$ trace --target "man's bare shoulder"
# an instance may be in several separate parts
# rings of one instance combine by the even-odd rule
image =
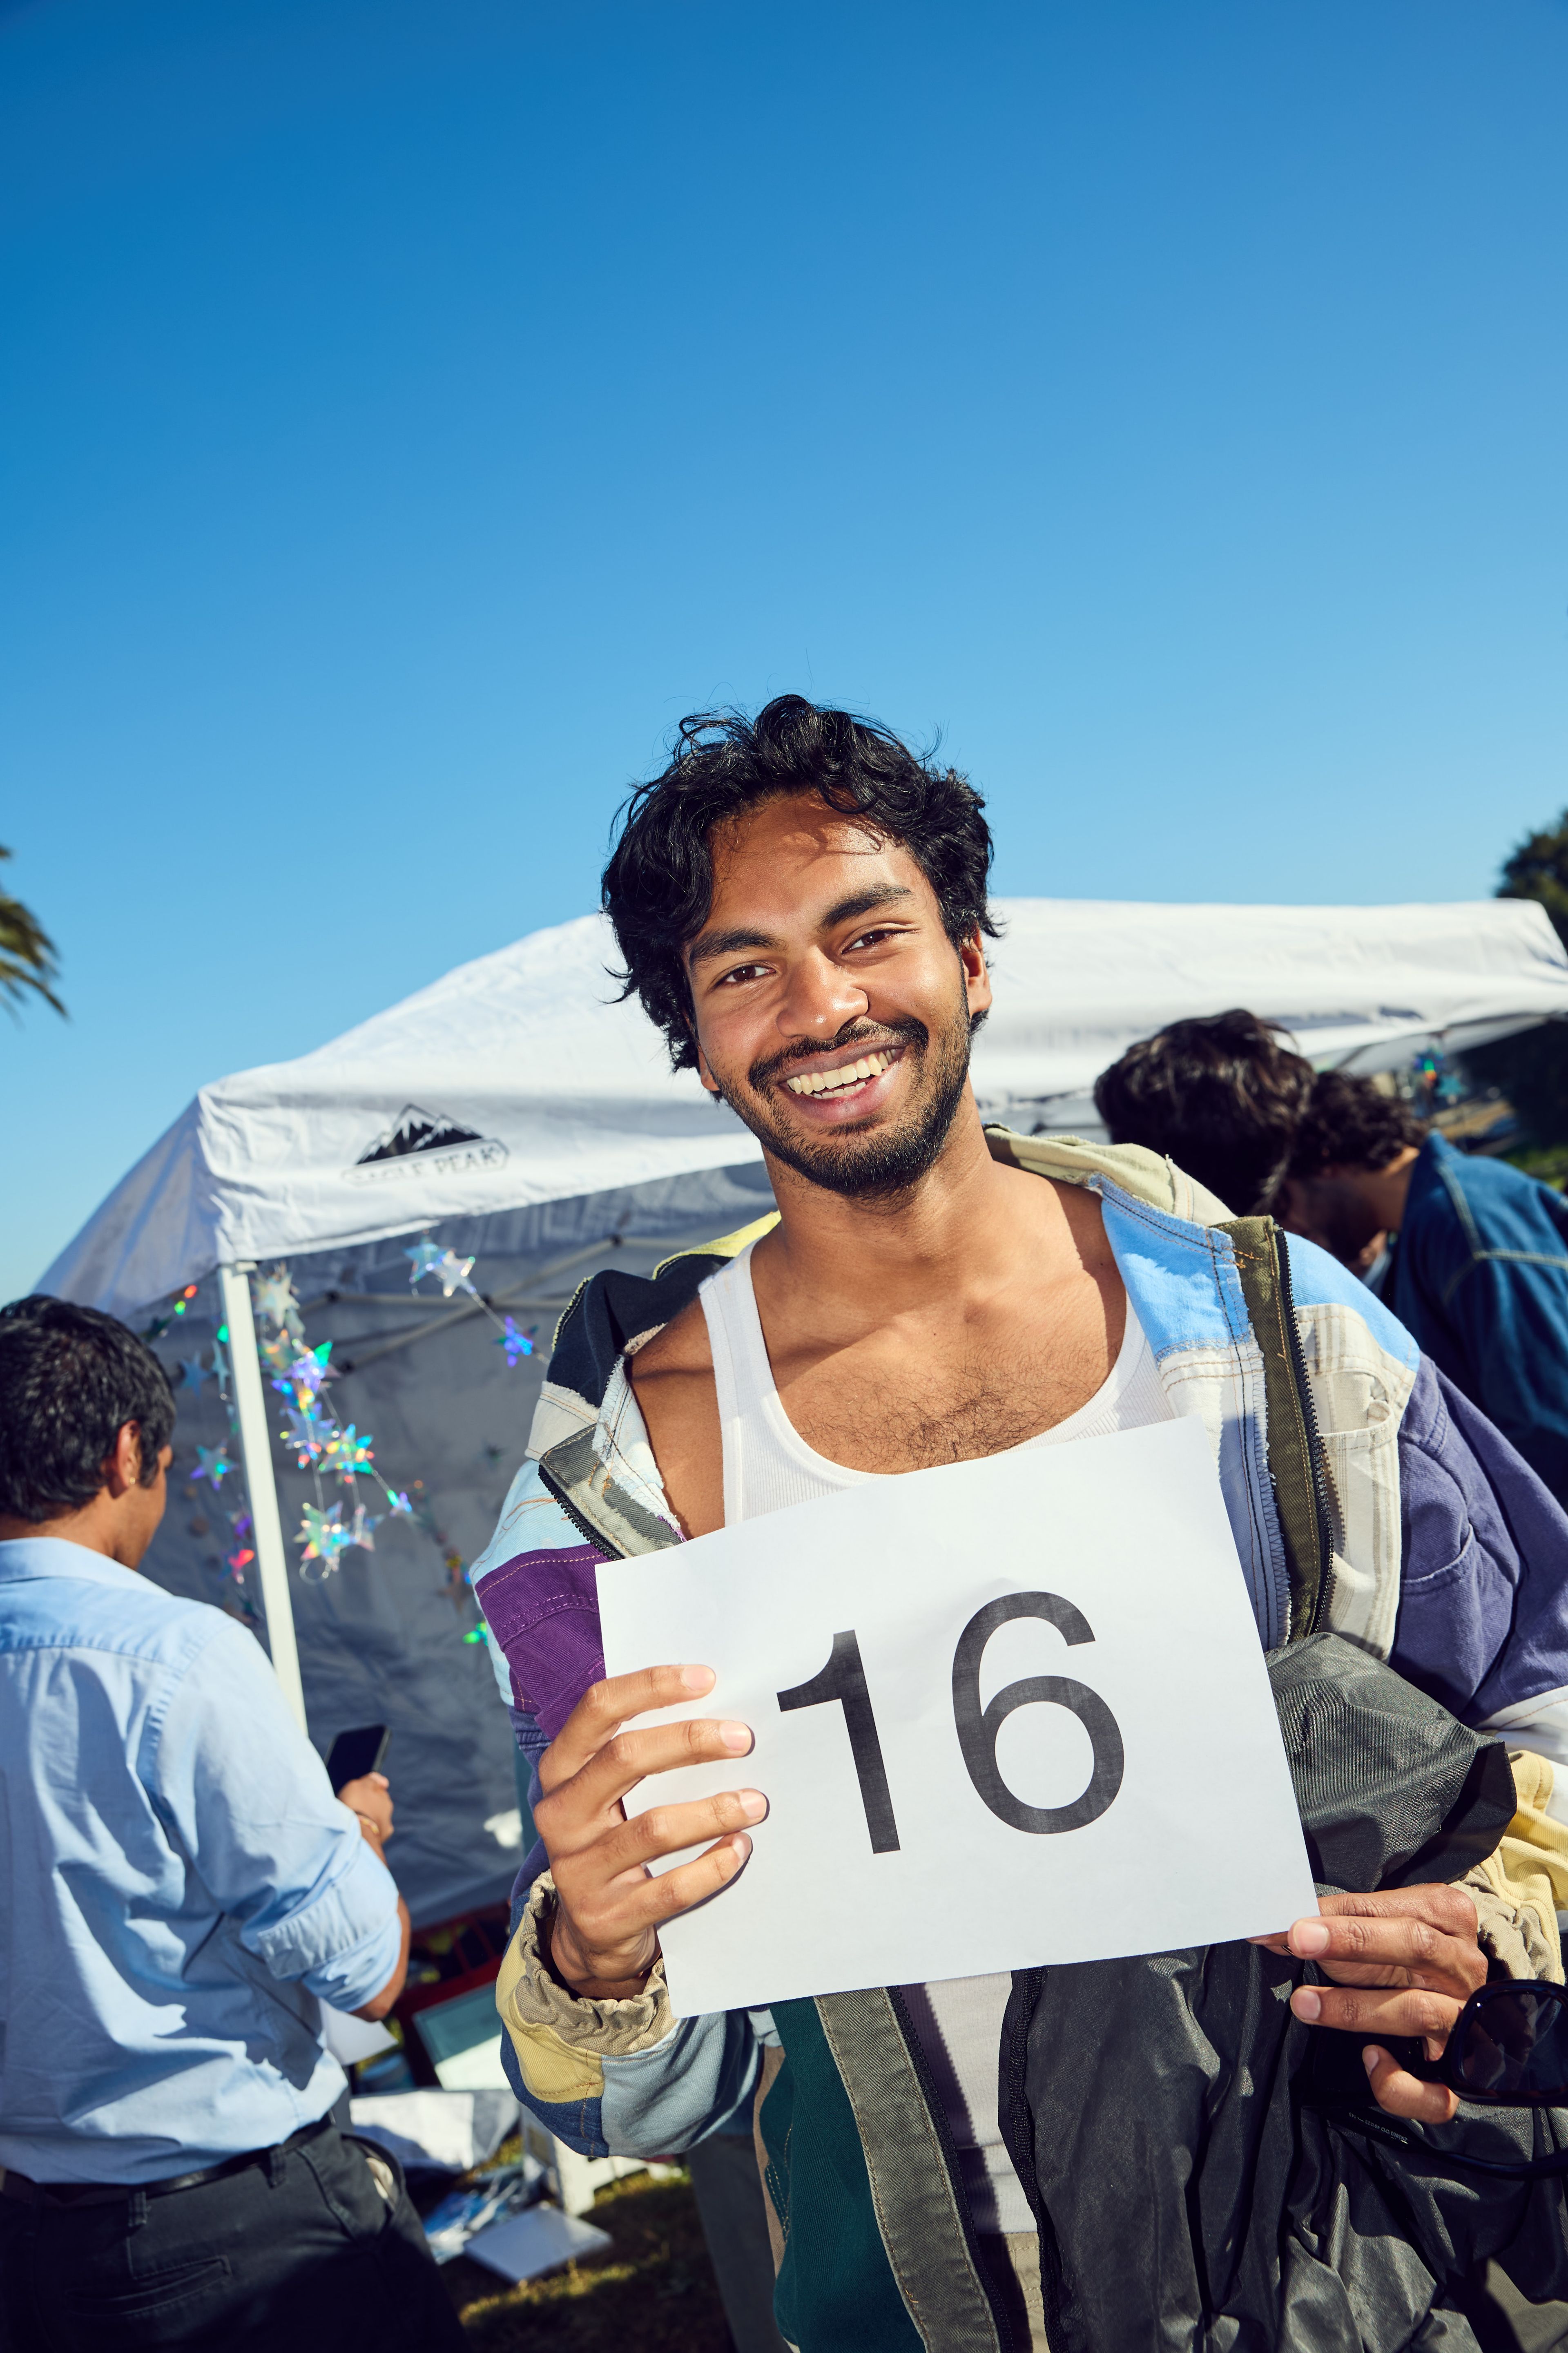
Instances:
[[[1021,1237],[1027,1237],[1031,1247],[1041,1244],[1059,1250],[1066,1240],[1085,1267],[1095,1272],[1115,1262],[1104,1225],[1102,1204],[1097,1193],[1089,1187],[996,1163],[993,1166],[996,1197],[1002,1218],[1013,1219]]]
[[[706,1316],[699,1300],[694,1298],[666,1324],[634,1351],[628,1360],[628,1369],[634,1387],[639,1388],[645,1380],[656,1380],[667,1376],[698,1375],[711,1377],[712,1360]]]
[[[707,1533],[723,1525],[722,1457],[719,1414],[706,1316],[695,1299],[629,1357],[627,1369],[669,1504],[689,1537]]]

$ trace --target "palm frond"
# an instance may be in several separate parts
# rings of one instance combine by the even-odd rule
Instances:
[[[53,942],[28,907],[14,897],[0,891],[0,995],[13,1012],[26,1000],[25,992],[29,989],[44,998],[62,1017],[67,1010],[49,985],[58,976],[58,960]],[[8,860],[13,852],[0,845],[0,860]]]

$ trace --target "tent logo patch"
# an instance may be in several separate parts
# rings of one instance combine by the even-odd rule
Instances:
[[[353,1166],[343,1173],[351,1182],[366,1183],[399,1176],[414,1177],[438,1170],[446,1174],[499,1167],[509,1158],[507,1147],[497,1138],[484,1136],[459,1122],[408,1103],[391,1126],[374,1139]]]

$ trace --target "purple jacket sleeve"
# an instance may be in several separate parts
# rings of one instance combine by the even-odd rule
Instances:
[[[1568,1688],[1568,1517],[1532,1469],[1474,1405],[1423,1356],[1400,1433],[1403,1546],[1401,1600],[1390,1664],[1466,1722],[1478,1724],[1541,1694]]]

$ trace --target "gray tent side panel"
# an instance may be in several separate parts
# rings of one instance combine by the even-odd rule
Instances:
[[[488,1542],[524,1450],[559,1309],[512,1309],[521,1329],[537,1326],[536,1353],[510,1369],[491,1322],[479,1313],[438,1329],[442,1305],[411,1306],[405,1238],[289,1258],[311,1345],[331,1339],[334,1356],[354,1362],[356,1341],[371,1361],[331,1385],[333,1410],[374,1440],[376,1465],[394,1487],[410,1491],[446,1545],[406,1517],[383,1520],[371,1554],[351,1549],[333,1576],[319,1581],[295,1572],[290,1579],[310,1736],[323,1755],[339,1731],[385,1721],[394,1734],[386,1765],[397,1814],[388,1858],[417,1923],[430,1923],[507,1893],[518,1863],[513,1740],[486,1646],[463,1640],[478,1620],[467,1580],[443,1563],[443,1548],[469,1565]],[[600,1263],[645,1272],[673,1246],[698,1244],[751,1221],[773,1206],[764,1169],[756,1164],[433,1226],[432,1240],[476,1261],[473,1280],[487,1294],[566,1297]],[[243,1507],[237,1471],[216,1499],[192,1481],[198,1444],[212,1449],[228,1439],[225,1413],[210,1381],[197,1393],[181,1387],[168,1513],[144,1567],[165,1589],[231,1608],[239,1599],[221,1558],[232,1541],[226,1512]],[[170,1371],[210,1348],[216,1324],[216,1282],[205,1282],[187,1316],[155,1345]],[[316,1483],[274,1447],[285,1534],[291,1541]],[[384,1338],[419,1329],[419,1336],[383,1356],[371,1355]],[[539,1271],[578,1251],[592,1252],[554,1278]],[[363,1499],[384,1513],[384,1499],[361,1481]],[[328,1503],[350,1491],[325,1479]]]

